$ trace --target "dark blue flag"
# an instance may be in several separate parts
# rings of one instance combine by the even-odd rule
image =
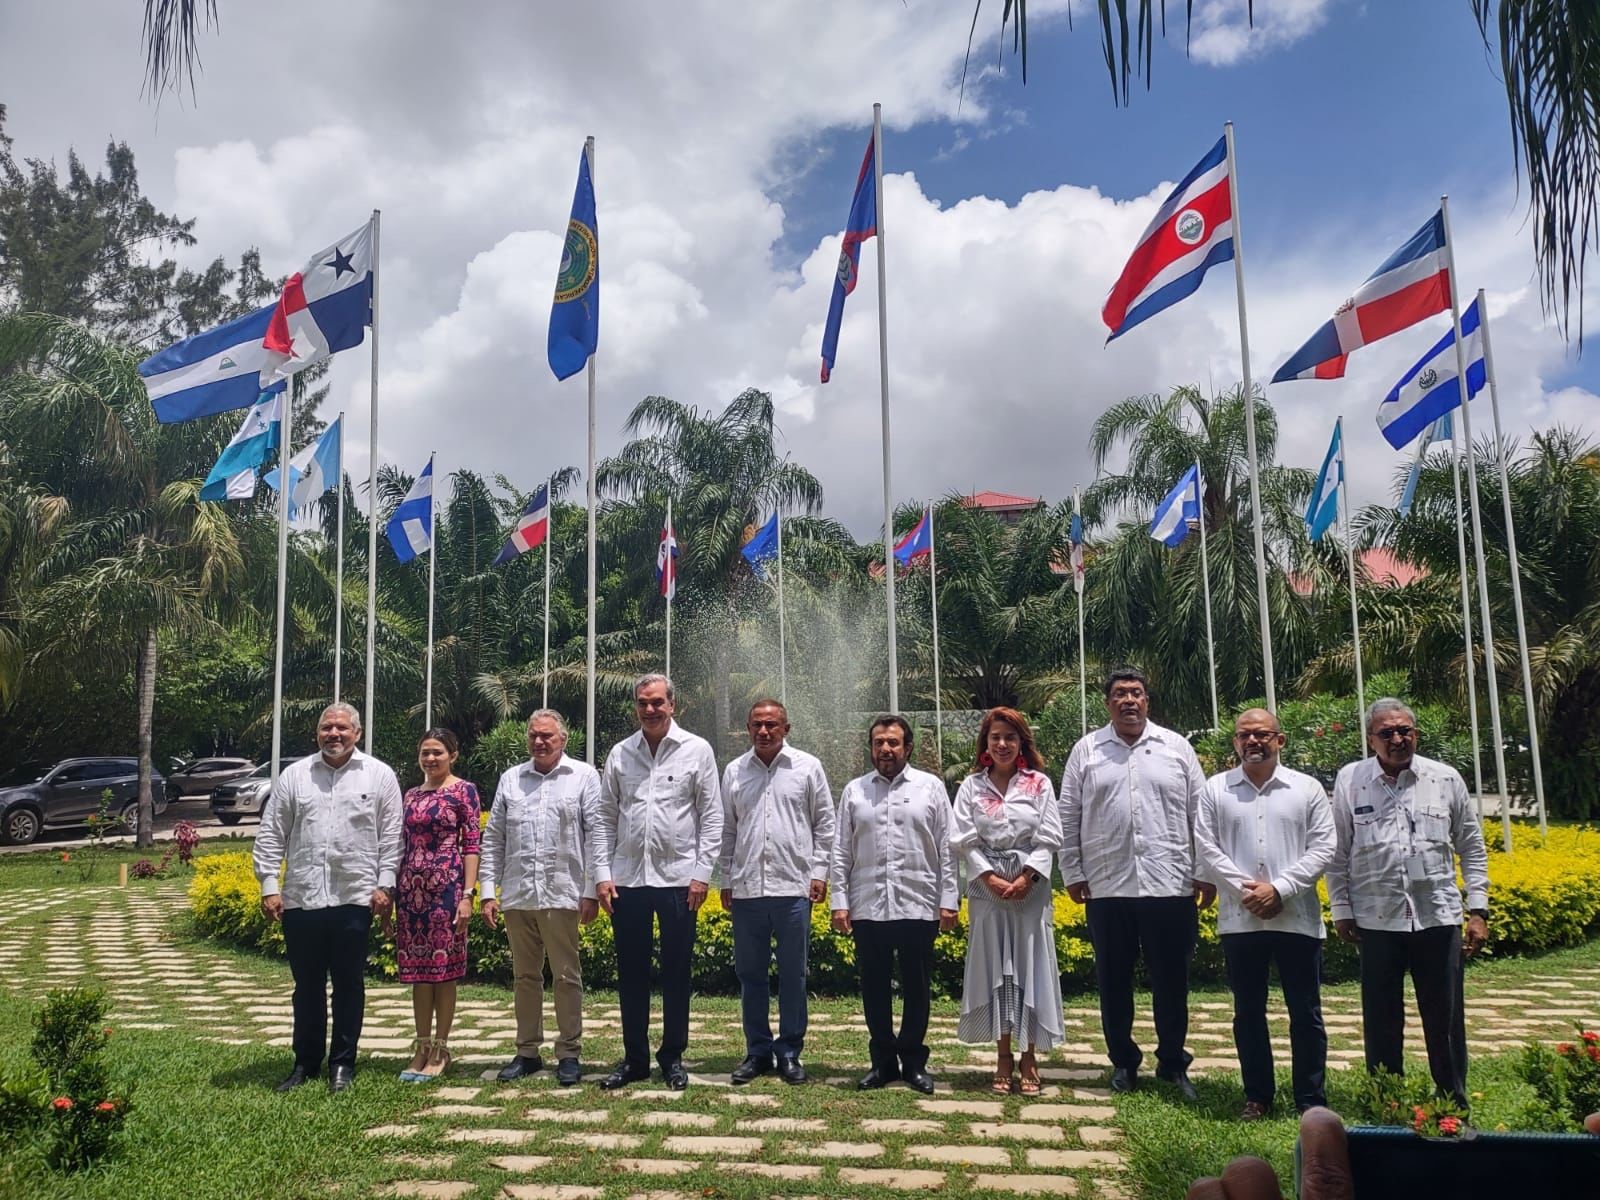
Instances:
[[[867,150],[863,160],[843,238],[843,243],[826,323],[822,347],[821,382],[828,383],[835,358],[845,298],[855,289],[858,277],[860,248],[862,242],[877,235],[877,216],[873,139],[869,138]]]
[[[779,516],[775,511],[773,515],[763,526],[756,530],[742,548],[740,552],[750,565],[757,578],[765,578],[764,562],[777,557],[779,533],[778,526]]]
[[[599,272],[596,207],[586,148],[581,155],[575,195],[556,284],[548,336],[548,360],[557,380],[564,380],[581,371],[597,349],[599,321]]]

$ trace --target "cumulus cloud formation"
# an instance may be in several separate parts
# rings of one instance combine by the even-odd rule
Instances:
[[[1215,66],[1228,66],[1293,44],[1319,29],[1326,21],[1333,0],[1272,0],[1254,5],[1253,18],[1248,0],[1202,0],[1193,7],[1190,31],[1190,54],[1196,61]]]

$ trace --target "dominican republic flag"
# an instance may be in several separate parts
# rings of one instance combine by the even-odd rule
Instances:
[[[869,137],[866,153],[862,162],[843,238],[843,242],[826,322],[821,354],[821,383],[828,382],[835,359],[845,299],[855,289],[858,279],[861,242],[876,236],[878,223],[873,139]]]
[[[305,447],[292,458],[288,465],[290,484],[291,515],[310,504],[331,488],[341,484],[342,460],[342,413],[316,441]],[[278,486],[278,470],[274,468],[264,476],[264,482],[275,491]]]
[[[1421,360],[1412,367],[1378,405],[1376,419],[1385,439],[1396,449],[1401,449],[1425,429],[1460,406],[1462,402],[1452,326]],[[1479,307],[1476,299],[1461,315],[1464,356],[1467,363],[1468,397],[1475,396],[1485,384],[1486,374]]]
[[[1108,342],[1164,309],[1191,295],[1200,285],[1208,268],[1234,258],[1233,218],[1225,139],[1221,139],[1171,192],[1146,230],[1103,305],[1102,318],[1109,331]]]
[[[276,307],[275,303],[182,340],[141,361],[137,371],[144,380],[156,418],[161,423],[180,422],[252,406],[266,389],[265,376],[270,365],[263,339]]]
[[[657,565],[658,586],[660,595],[670,601],[676,594],[678,547],[673,526],[669,520],[664,522],[658,546]]]
[[[529,552],[544,543],[549,529],[549,506],[548,483],[541,485],[531,497],[508,537],[506,542],[491,565],[500,566],[520,555]]]
[[[932,553],[931,532],[931,508],[925,510],[917,524],[897,541],[893,548],[893,557],[900,566],[907,567],[919,558],[927,556]]]
[[[249,499],[255,492],[258,468],[277,450],[281,428],[283,388],[280,384],[271,391],[261,393],[257,401],[247,412],[242,424],[209,473],[199,495],[201,500],[216,501]]]
[[[1342,426],[1336,424],[1330,445],[1316,480],[1304,518],[1311,542],[1319,541],[1336,520],[1338,511],[1338,488],[1344,477],[1342,441]]]
[[[1075,588],[1079,595],[1083,593],[1085,585],[1085,572],[1082,522],[1076,496],[1069,531],[1070,549],[1069,559]]]
[[[373,229],[371,221],[312,257],[303,269],[288,277],[264,335],[268,366],[262,372],[263,381],[282,380],[336,353],[360,344],[371,321],[373,252]]]
[[[1442,209],[1378,268],[1336,312],[1273,376],[1272,383],[1298,379],[1342,379],[1348,354],[1450,307],[1450,287]]]
[[[420,554],[431,550],[433,515],[433,457],[429,461],[387,523],[386,533],[399,563],[409,562]]]
[[[1397,512],[1403,518],[1409,516],[1427,450],[1434,444],[1453,441],[1453,417],[1447,412],[1429,427],[1418,441],[1417,449],[1397,506]]]
[[[1150,535],[1170,548],[1178,546],[1187,535],[1192,524],[1200,520],[1198,464],[1189,467],[1155,509],[1150,528]]]

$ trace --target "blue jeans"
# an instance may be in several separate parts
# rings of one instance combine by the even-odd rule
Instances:
[[[807,897],[766,897],[743,899],[735,897],[731,903],[735,969],[741,987],[742,1017],[747,1056],[799,1057],[807,1026],[807,967],[811,904]],[[774,1040],[770,1023],[770,970],[775,953],[779,979],[779,1034]]]

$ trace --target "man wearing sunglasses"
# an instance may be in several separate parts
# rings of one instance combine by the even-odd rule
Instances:
[[[1376,700],[1367,712],[1366,732],[1374,756],[1343,767],[1336,778],[1332,804],[1338,844],[1326,877],[1331,910],[1340,939],[1359,944],[1365,1056],[1369,1072],[1381,1067],[1397,1075],[1403,1072],[1404,978],[1408,971],[1414,983],[1431,1075],[1439,1091],[1467,1107],[1467,1059],[1463,989],[1463,955],[1474,955],[1487,941],[1488,876],[1486,846],[1462,776],[1454,768],[1416,753],[1419,737],[1414,714],[1401,700]],[[1466,885],[1465,906],[1456,878],[1458,864]]]

